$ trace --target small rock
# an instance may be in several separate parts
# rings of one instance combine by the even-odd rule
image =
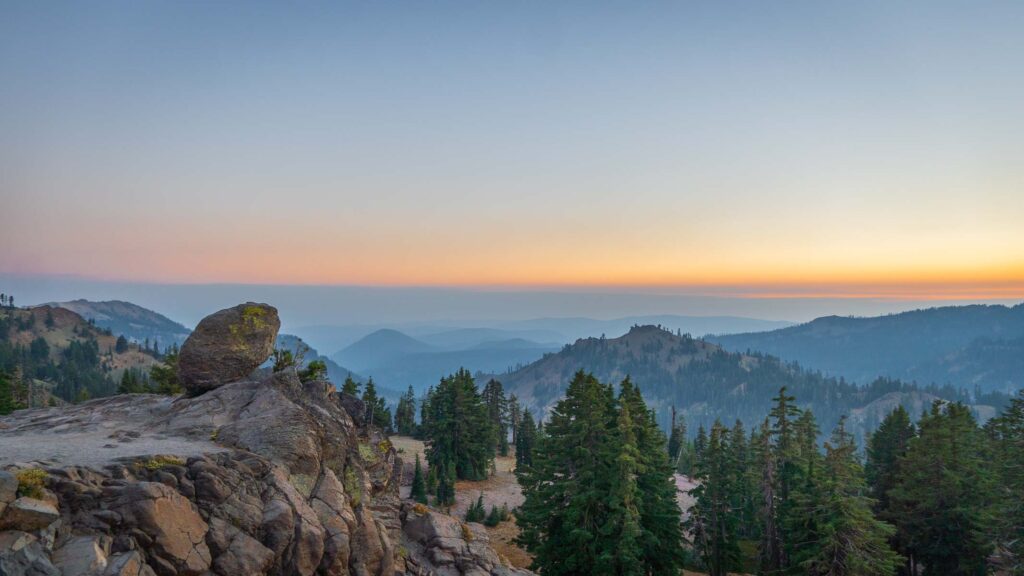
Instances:
[[[6,550],[15,552],[37,540],[35,536],[22,531],[14,530],[8,531],[0,532],[0,550]]]
[[[151,568],[143,562],[141,555],[136,551],[129,552],[115,555],[110,558],[106,569],[103,573],[103,576],[156,576]]]
[[[32,541],[16,550],[11,550],[0,547],[0,574],[7,576],[61,576],[61,572],[53,566],[48,558],[42,545],[36,541]]]
[[[12,502],[16,499],[18,484],[17,478],[12,474],[8,472],[0,470],[0,514],[6,505]]]
[[[79,576],[103,570],[107,567],[107,555],[98,536],[78,536],[71,539],[53,553],[51,562],[62,572],[63,576]]]
[[[8,505],[0,522],[0,528],[12,528],[24,531],[31,531],[44,528],[60,518],[57,508],[50,503],[44,501],[26,497],[21,497]]]
[[[179,357],[179,376],[183,385],[191,395],[195,396],[224,384],[242,379],[250,374],[271,355],[280,323],[277,311],[273,306],[251,302],[217,312],[203,319],[182,346]]]

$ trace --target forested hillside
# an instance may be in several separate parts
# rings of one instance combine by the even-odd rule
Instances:
[[[643,392],[663,428],[668,428],[672,406],[691,424],[691,433],[701,425],[709,428],[714,420],[756,422],[765,416],[765,408],[781,386],[786,386],[799,400],[803,408],[812,408],[824,427],[831,429],[842,415],[852,415],[850,426],[859,439],[877,424],[893,406],[906,403],[917,414],[935,398],[958,401],[973,405],[980,418],[989,418],[1008,400],[1004,394],[993,394],[978,398],[953,387],[923,387],[891,379],[876,379],[866,386],[859,386],[840,378],[833,378],[786,363],[775,357],[757,353],[742,354],[727,351],[714,344],[685,335],[675,334],[655,326],[638,326],[622,337],[583,339],[520,370],[500,377],[505,386],[532,410],[546,410],[564,394],[565,387],[575,372],[582,369],[591,372],[602,381],[618,382],[629,376]]]
[[[859,383],[867,383],[879,376],[884,376],[922,383],[952,384],[961,387],[1011,392],[1024,386],[1024,303],[1014,306],[978,305],[932,308],[876,317],[858,318],[833,316],[823,317],[802,325],[771,331],[710,337],[709,340],[735,352],[758,351]]]
[[[23,309],[7,306],[0,308],[0,372],[7,382],[14,407],[33,406],[51,402],[51,397],[66,401],[75,401],[114,394],[126,372],[130,377],[148,373],[150,367],[156,364],[161,354],[151,347],[129,343],[125,338],[98,327],[70,310],[46,306]]]

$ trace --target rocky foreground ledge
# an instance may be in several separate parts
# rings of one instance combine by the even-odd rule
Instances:
[[[0,575],[108,575],[350,575],[358,576],[531,574],[508,566],[489,546],[484,529],[399,499],[400,461],[385,434],[361,423],[364,406],[358,399],[337,392],[328,381],[301,382],[291,369],[257,380],[243,380],[215,386],[204,380],[205,393],[194,397],[169,398],[150,395],[124,395],[62,408],[19,411],[0,420]]]

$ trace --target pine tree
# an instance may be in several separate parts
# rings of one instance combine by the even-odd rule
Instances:
[[[519,430],[516,441],[515,452],[517,470],[523,468],[531,466],[533,461],[533,453],[537,432],[533,417],[529,410],[524,410],[521,423],[517,427]]]
[[[995,524],[990,510],[996,500],[990,463],[985,462],[981,448],[984,439],[968,407],[958,403],[944,405],[938,400],[918,421],[918,436],[910,440],[906,455],[898,461],[897,485],[888,493],[900,538],[911,558],[911,568],[922,565],[926,576],[965,576],[983,573],[992,545],[986,532]]]
[[[611,387],[601,384],[593,376],[579,371],[570,383],[564,398],[552,409],[549,420],[538,433],[531,465],[517,470],[526,500],[515,517],[521,529],[518,541],[534,555],[533,567],[546,575],[607,574],[676,574],[681,566],[681,536],[678,510],[664,435],[653,424],[653,418],[636,389],[626,380],[617,399]],[[665,495],[671,493],[672,505],[666,506]]]
[[[695,498],[695,503],[688,523],[703,562],[710,576],[724,576],[729,572],[739,570],[741,566],[741,556],[737,534],[738,522],[738,512],[732,505],[735,482],[734,466],[730,460],[729,432],[717,419],[712,427],[708,441],[696,470],[699,484],[691,493]]]
[[[399,400],[395,413],[395,424],[398,434],[411,436],[415,434],[416,430],[415,418],[416,404],[415,394],[410,384],[407,391]]]
[[[483,494],[481,492],[476,501],[468,508],[464,518],[466,522],[475,522],[479,523],[484,521],[486,518],[486,511],[483,502]]]
[[[496,453],[507,457],[509,445],[508,441],[507,402],[501,382],[492,378],[486,384],[481,395],[483,401],[487,407],[488,417],[492,428],[493,448]]]
[[[516,446],[518,441],[518,428],[522,420],[522,415],[523,409],[520,405],[517,396],[512,392],[507,399],[507,410],[509,426],[511,431],[511,441],[513,446]]]
[[[812,480],[820,485],[819,492],[810,495],[805,492],[797,498],[808,498],[815,504],[805,511],[814,517],[816,527],[814,539],[800,543],[792,557],[799,573],[813,576],[888,576],[894,574],[903,559],[889,547],[887,540],[894,532],[894,527],[873,518],[861,467],[856,457],[856,446],[852,436],[845,430],[845,417],[840,422],[826,446],[825,468],[823,477]]]
[[[358,383],[353,379],[350,372],[346,377],[342,387],[342,392],[349,395],[358,397],[360,392],[360,387]]]
[[[495,456],[492,429],[486,407],[472,377],[464,368],[452,375],[443,379],[428,400],[429,414],[424,423],[425,433],[430,445],[427,451],[427,461],[432,468],[449,462],[453,463],[453,472],[459,480],[481,480],[487,478]],[[439,479],[443,475],[439,470]]]
[[[985,429],[992,445],[992,461],[998,475],[996,498],[998,512],[991,532],[1001,553],[997,560],[998,568],[1010,574],[1024,574],[1024,425],[1024,391],[1021,391],[1001,414],[987,423]]]
[[[892,524],[897,524],[897,513],[892,508],[889,494],[897,484],[899,476],[899,464],[906,455],[911,440],[915,435],[915,429],[906,410],[902,406],[898,406],[887,415],[878,428],[867,440],[865,474],[870,493],[875,502],[874,509],[879,518]],[[894,548],[909,559],[906,543],[898,531],[891,539]],[[909,571],[909,564],[905,570]]]
[[[427,493],[426,484],[422,470],[421,463],[418,453],[415,458],[415,464],[410,497],[417,502],[425,504],[427,503]]]

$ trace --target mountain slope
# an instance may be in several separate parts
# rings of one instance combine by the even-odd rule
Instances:
[[[139,345],[131,344],[119,349],[116,335],[107,330],[96,327],[71,310],[44,305],[26,309],[0,308],[0,372],[15,375],[27,382],[42,381],[59,398],[69,401],[79,400],[84,393],[88,397],[106,396],[117,392],[117,383],[126,369],[136,369],[146,372],[159,361],[152,354],[141,350]]]
[[[108,329],[115,335],[123,335],[131,341],[142,342],[146,340],[158,342],[161,351],[170,344],[181,345],[191,332],[188,328],[156,312],[129,302],[121,301],[91,301],[80,299],[67,302],[51,303],[51,306],[64,308],[73,311],[87,320],[92,320],[97,326]]]
[[[860,383],[882,376],[925,382],[948,383],[966,387],[1008,391],[1024,386],[1021,353],[1024,344],[1024,304],[1011,307],[978,305],[934,308],[870,318],[824,317],[805,324],[768,332],[729,335],[709,338],[730,351],[756,350]]]
[[[339,365],[327,356],[320,355],[317,350],[305,343],[302,338],[294,335],[279,333],[275,343],[275,349],[284,349],[292,351],[298,350],[304,345],[306,349],[303,360],[305,365],[314,360],[321,360],[326,364],[328,373],[328,379],[339,389],[349,375],[358,382],[363,382],[363,378],[353,371]]]
[[[890,380],[880,380],[867,387],[861,387],[788,364],[770,355],[731,353],[712,343],[674,334],[654,326],[637,326],[618,339],[592,338],[582,339],[515,372],[498,377],[509,391],[513,392],[532,409],[545,410],[560,398],[573,374],[578,370],[592,372],[603,382],[616,383],[629,376],[640,389],[663,425],[667,424],[672,405],[680,410],[694,431],[698,425],[710,426],[717,417],[729,425],[737,418],[750,425],[763,421],[780,386],[786,386],[789,394],[797,396],[799,405],[812,408],[824,432],[830,431],[841,415],[866,406],[887,394],[896,394],[897,398],[918,401],[917,393],[923,392],[947,399],[969,401],[967,395],[952,389],[923,388]],[[869,419],[862,416],[857,432],[862,435]]]
[[[349,366],[353,369],[360,371],[378,366],[406,355],[435,351],[434,347],[396,330],[388,329],[382,329],[369,334],[358,341],[332,355],[331,358],[341,365]]]

